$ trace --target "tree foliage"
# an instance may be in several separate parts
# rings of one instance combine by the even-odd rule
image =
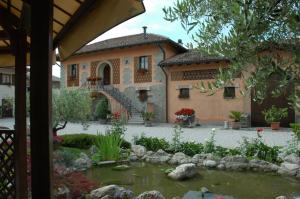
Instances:
[[[91,115],[91,110],[92,102],[88,91],[82,89],[70,90],[64,89],[59,91],[54,89],[53,94],[52,105],[53,129],[54,135],[59,130],[65,128],[67,122],[80,122],[84,125],[90,119]]]
[[[165,19],[169,21],[180,21],[183,28],[191,35],[199,50],[208,54],[227,57],[231,60],[229,70],[221,69],[214,82],[209,85],[200,84],[199,88],[204,92],[209,92],[213,94],[217,89],[222,88],[226,85],[231,84],[237,75],[241,74],[245,81],[245,87],[241,92],[254,92],[254,100],[261,101],[266,97],[268,86],[267,81],[272,74],[279,74],[277,84],[274,88],[272,93],[275,97],[281,94],[292,85],[299,86],[300,78],[300,4],[299,0],[266,0],[262,1],[258,0],[178,0],[172,7],[164,8],[165,15]],[[290,98],[291,102],[295,105],[300,95],[298,89],[291,94]],[[283,59],[277,54],[279,48],[289,53],[289,59]],[[269,53],[261,55],[259,52],[265,51],[270,49]],[[256,66],[255,69],[248,67],[251,65]],[[243,74],[251,74],[246,76]]]

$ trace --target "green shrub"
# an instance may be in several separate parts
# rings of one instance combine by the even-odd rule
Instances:
[[[203,144],[199,143],[191,142],[184,142],[180,144],[180,150],[178,151],[185,153],[186,155],[193,156],[193,155],[202,153],[204,148]]]
[[[241,155],[241,153],[239,149],[237,148],[232,148],[234,149],[222,147],[220,146],[216,146],[214,154],[220,157],[230,156]]]
[[[69,147],[84,149],[88,149],[89,148],[94,144],[96,137],[95,135],[85,134],[68,134],[66,135],[62,135],[63,139],[62,146]]]
[[[107,115],[111,113],[110,112],[108,108],[108,102],[106,98],[104,98],[100,100],[99,101],[96,106],[95,115],[96,119],[107,119]]]
[[[267,123],[278,122],[282,119],[287,117],[288,115],[288,109],[286,108],[278,108],[273,105],[270,109],[266,110],[265,110],[262,112],[265,118],[265,120]]]
[[[131,143],[127,141],[124,139],[122,139],[121,148],[124,149],[131,149]]]
[[[291,127],[294,134],[294,136],[300,143],[300,124],[296,123],[292,124],[290,124]]]
[[[280,152],[281,147],[277,146],[273,146],[273,147],[268,146],[259,138],[253,139],[249,141],[249,140],[245,138],[244,137],[243,142],[240,147],[241,153],[243,155],[247,157],[248,158],[259,158],[257,159],[268,161],[268,162],[279,163],[281,162],[281,160],[278,156]]]
[[[147,137],[141,136],[141,137],[136,139],[135,142],[136,145],[140,145],[144,146],[147,150],[156,151],[160,149],[162,149],[166,151],[170,148],[170,144],[164,139],[162,139],[154,137]]]
[[[234,122],[240,122],[242,117],[242,114],[244,113],[237,111],[230,111],[230,113],[229,118],[234,120]]]
[[[104,135],[98,134],[96,137],[95,145],[98,149],[98,153],[93,156],[101,159],[99,160],[118,160],[120,157],[121,148],[122,140],[121,135],[117,134],[109,133]]]

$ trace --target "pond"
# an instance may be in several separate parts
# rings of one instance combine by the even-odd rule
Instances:
[[[116,184],[130,189],[137,195],[145,191],[156,190],[160,191],[167,199],[177,196],[181,197],[190,190],[196,191],[200,191],[201,187],[206,187],[212,192],[224,195],[231,196],[236,199],[275,199],[276,196],[284,195],[290,198],[300,198],[300,181],[294,178],[284,177],[269,173],[239,172],[221,171],[215,170],[199,169],[199,173],[195,178],[184,181],[174,181],[168,178],[161,169],[166,169],[172,167],[169,165],[154,165],[142,162],[130,163],[131,169],[123,171],[118,171],[112,170],[113,166],[99,167],[93,168],[87,171],[87,177],[90,179],[100,183],[103,185]]]

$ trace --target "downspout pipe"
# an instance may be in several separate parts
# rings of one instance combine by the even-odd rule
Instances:
[[[159,65],[163,72],[165,76],[166,94],[166,116],[165,114],[166,118],[166,122],[168,123],[168,78],[167,74],[165,70],[162,66]],[[159,48],[163,55],[163,60],[167,59],[166,58],[166,53],[164,49],[160,43],[157,44],[157,45]]]

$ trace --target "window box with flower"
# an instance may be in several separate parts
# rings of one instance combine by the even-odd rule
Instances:
[[[182,109],[178,111],[175,113],[176,117],[176,123],[178,123],[185,127],[192,127],[193,122],[194,124],[195,118],[195,111],[193,109],[187,108],[182,108]]]

